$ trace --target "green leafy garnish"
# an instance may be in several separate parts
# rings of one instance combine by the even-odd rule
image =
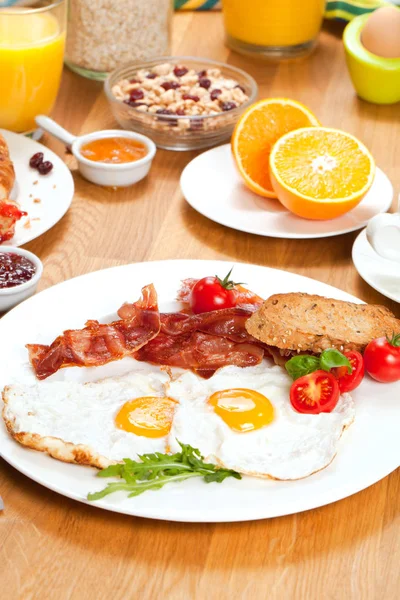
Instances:
[[[300,355],[292,357],[286,364],[285,367],[288,373],[292,378],[294,380],[320,369],[324,370],[329,372],[332,368],[344,366],[348,368],[348,373],[351,374],[352,368],[349,360],[342,353],[335,349],[326,349],[319,357],[311,355]]]
[[[233,268],[233,266],[223,280],[216,275],[215,276],[215,277],[220,285],[225,289],[230,290],[235,289],[236,286],[241,285],[244,283],[242,282],[235,282],[230,279]]]
[[[313,372],[319,369],[320,361],[318,357],[310,355],[300,355],[292,357],[289,361],[286,362],[285,367],[287,371],[294,381],[300,377]]]
[[[199,450],[178,441],[182,450],[172,455],[158,453],[139,455],[140,461],[134,461],[130,459],[124,459],[122,463],[110,466],[98,472],[97,477],[116,477],[121,481],[110,483],[101,491],[88,494],[87,499],[91,501],[98,500],[112,493],[119,491],[124,491],[128,493],[128,497],[134,497],[148,490],[159,489],[168,483],[182,481],[195,477],[202,477],[206,483],[215,482],[219,483],[229,476],[241,480],[241,475],[235,471],[218,467],[214,464],[206,463]]]
[[[327,349],[321,354],[320,359],[320,368],[324,370],[329,372],[333,368],[346,366],[349,374],[353,373],[352,372],[352,367],[349,360],[342,353],[335,349]]]

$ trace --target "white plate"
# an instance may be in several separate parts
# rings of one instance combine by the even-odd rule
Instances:
[[[400,303],[400,265],[393,261],[384,258],[377,254],[368,241],[366,235],[366,230],[363,230],[356,239],[353,246],[352,253],[353,262],[360,276],[373,288],[385,296],[395,301]]]
[[[118,493],[91,505],[126,514],[159,519],[192,522],[221,522],[253,520],[295,513],[337,501],[368,487],[387,475],[399,465],[400,384],[382,385],[367,379],[354,394],[357,410],[355,422],[342,436],[337,457],[328,468],[303,480],[283,482],[246,477],[241,481],[227,479],[221,484],[206,484],[200,480],[176,484],[129,499]],[[135,300],[144,284],[155,282],[163,311],[177,308],[172,301],[182,278],[203,276],[216,273],[224,274],[232,265],[225,262],[212,261],[162,261],[127,265],[96,272],[67,281],[42,292],[16,307],[0,321],[0,339],[8,339],[7,344],[0,344],[0,365],[7,365],[0,376],[0,386],[13,381],[33,380],[24,345],[28,342],[50,342],[64,329],[82,326],[88,318],[100,318],[112,314],[126,300]],[[66,496],[84,502],[88,492],[100,490],[106,482],[96,478],[94,469],[59,462],[43,454],[22,447],[9,436],[2,421],[0,427],[0,451],[4,459],[25,475],[47,487]],[[332,296],[340,299],[355,300],[349,294],[319,282],[283,271],[238,263],[234,268],[235,279],[246,282],[251,289],[265,297],[277,292],[301,291]],[[95,379],[128,368],[131,359],[127,358],[124,365],[118,362],[94,369],[64,369],[53,376],[59,379]],[[58,306],[64,306],[62,311],[53,310]]]
[[[390,208],[393,197],[393,188],[387,176],[378,168],[375,179],[370,191],[359,205],[344,216],[332,220],[322,221],[314,221],[303,219],[289,212],[278,200],[263,198],[250,191],[243,183],[235,167],[229,143],[210,150],[198,156],[187,165],[182,174],[180,183],[182,192],[187,201],[196,211],[215,222],[240,231],[270,237],[298,239],[321,238],[347,233],[364,227],[373,216]]]
[[[22,210],[26,211],[28,215],[17,222],[14,236],[11,240],[7,241],[7,245],[20,246],[36,238],[54,226],[63,216],[71,204],[74,192],[74,182],[70,171],[63,161],[53,152],[41,144],[25,136],[0,129],[0,133],[7,142],[16,173],[16,183],[11,194],[11,199],[17,202]],[[36,152],[44,152],[44,160],[50,160],[54,166],[52,171],[47,176],[41,176],[36,170],[29,168],[29,160]],[[37,198],[41,202],[34,202]]]

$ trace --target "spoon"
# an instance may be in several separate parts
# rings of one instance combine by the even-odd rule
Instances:
[[[144,178],[149,172],[156,150],[156,146],[150,138],[132,131],[110,130],[102,130],[80,136],[74,136],[49,117],[40,114],[35,119],[38,126],[70,148],[78,163],[79,171],[84,178],[98,185],[116,187],[125,187],[133,184]],[[122,163],[110,163],[90,160],[81,154],[81,149],[83,145],[94,140],[110,137],[128,138],[143,143],[147,150],[147,154],[139,160]]]

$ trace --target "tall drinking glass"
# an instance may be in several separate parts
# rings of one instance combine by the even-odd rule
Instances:
[[[298,57],[309,53],[315,45],[321,26],[326,2],[322,0],[222,0],[227,45],[234,50],[244,54],[257,55],[267,58],[281,59]]]
[[[0,127],[19,133],[29,133],[36,129],[34,118],[39,114],[49,114],[55,102],[60,83],[64,56],[67,0],[43,0],[34,3],[31,7],[0,8]]]

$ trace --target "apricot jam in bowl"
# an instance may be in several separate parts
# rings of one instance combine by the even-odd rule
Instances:
[[[32,253],[21,248],[10,246],[0,245],[0,313],[10,309],[29,297],[35,292],[43,271],[43,267],[42,263],[38,257]]]
[[[81,136],[72,143],[72,151],[78,161],[80,171],[83,177],[98,185],[114,187],[124,187],[129,186],[141,180],[147,175],[156,152],[156,147],[150,138],[137,133],[118,130],[104,130]]]

